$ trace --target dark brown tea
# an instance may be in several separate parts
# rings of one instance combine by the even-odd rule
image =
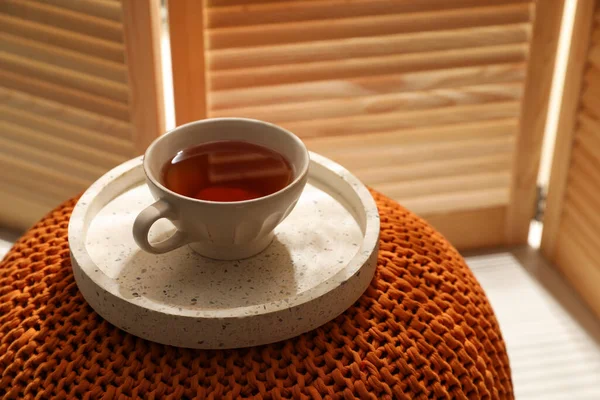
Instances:
[[[218,141],[204,144],[181,151],[163,167],[163,180],[167,188],[182,195],[202,200],[221,202],[229,202],[249,200],[269,195],[282,189],[293,181],[293,171],[289,162],[279,153],[261,146],[240,141]]]

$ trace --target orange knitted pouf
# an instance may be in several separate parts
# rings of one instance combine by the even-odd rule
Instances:
[[[376,275],[364,295],[342,315],[320,328],[287,341],[261,347],[220,351],[204,351],[170,347],[143,340],[121,331],[98,316],[87,304],[78,290],[72,274],[67,237],[68,221],[76,200],[69,201],[47,216],[20,239],[0,265],[0,398],[141,398],[278,399],[286,398],[309,399],[331,398],[350,399],[502,399],[513,398],[509,362],[497,321],[483,291],[462,258],[448,242],[425,222],[384,196],[374,193],[381,215],[381,245]]]

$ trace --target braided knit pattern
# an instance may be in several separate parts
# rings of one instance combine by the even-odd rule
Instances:
[[[0,398],[96,398],[117,399],[136,398],[281,399],[285,398],[308,399],[512,399],[513,395],[509,363],[497,321],[482,289],[460,255],[447,241],[424,221],[382,195],[373,192],[381,214],[381,246],[376,274],[366,293],[345,313],[320,328],[284,342],[253,348],[218,351],[193,350],[160,345],[127,334],[104,320],[89,307],[78,290],[72,273],[67,236],[68,221],[76,200],[67,202],[44,218],[20,239],[0,264]]]

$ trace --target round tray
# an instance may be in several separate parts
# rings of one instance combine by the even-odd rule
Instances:
[[[379,215],[373,198],[362,183],[341,166],[312,152],[308,184],[292,213],[277,227],[275,240],[265,251],[251,258],[237,261],[217,261],[202,257],[186,246],[163,255],[148,254],[137,248],[132,235],[132,224],[138,213],[154,201],[146,185],[141,156],[115,168],[102,177],[85,192],[74,209],[69,226],[69,239],[74,275],[78,286],[87,302],[104,318],[121,329],[142,338],[174,346],[208,349],[243,347],[270,343],[286,339],[318,327],[339,315],[358,299],[370,283],[376,266],[379,230]],[[174,228],[170,221],[160,220],[151,228],[150,237],[158,240],[171,234]]]

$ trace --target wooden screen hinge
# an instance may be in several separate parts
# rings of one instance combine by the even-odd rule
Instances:
[[[536,196],[536,209],[535,213],[534,220],[541,222],[543,222],[544,213],[546,206],[547,191],[545,187],[541,185],[537,185],[536,190],[537,195]]]

